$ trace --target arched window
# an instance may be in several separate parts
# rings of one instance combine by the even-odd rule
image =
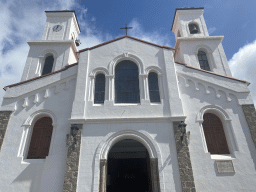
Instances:
[[[181,37],[181,34],[179,30],[178,29],[177,36],[177,37]]]
[[[198,58],[200,66],[201,69],[205,70],[210,71],[210,67],[208,61],[206,53],[203,51],[198,51]]]
[[[115,102],[118,103],[140,103],[139,79],[138,69],[137,65],[133,62],[128,60],[124,60],[117,64],[115,68]]]
[[[152,72],[150,72],[148,76],[149,92],[150,98],[150,102],[160,102],[159,86],[158,85],[158,75],[156,73]]]
[[[52,72],[53,65],[54,61],[54,57],[51,55],[46,57],[42,72],[42,75],[44,75]]]
[[[104,103],[105,97],[105,75],[103,74],[99,74],[96,76],[95,83],[95,90],[94,99],[94,103],[99,104]]]
[[[199,33],[199,29],[198,25],[194,23],[190,23],[189,26],[190,34],[195,34]]]
[[[214,114],[210,113],[205,113],[203,117],[204,120],[202,126],[203,124],[203,128],[207,145],[208,151],[212,154],[230,154],[226,138],[222,123],[219,117]]]
[[[30,144],[28,152],[27,159],[45,159],[49,152],[52,134],[53,128],[52,123],[52,119],[49,117],[43,117],[39,119],[38,119],[34,125],[30,142]]]

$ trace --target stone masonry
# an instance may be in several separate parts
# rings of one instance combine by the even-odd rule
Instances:
[[[0,111],[0,150],[1,152],[1,148],[4,140],[5,135],[8,125],[12,111]]]
[[[190,156],[187,139],[187,136],[185,136],[183,142],[181,142],[181,133],[179,128],[178,127],[178,126],[180,122],[173,122],[174,132],[176,146],[178,162],[179,166],[179,170],[181,183],[182,191],[185,192],[194,192],[196,191],[195,186],[192,168],[191,163]]]
[[[253,104],[249,105],[242,105],[243,110],[247,123],[248,124],[252,139],[254,143],[255,149],[256,147],[256,113],[255,108]]]
[[[82,125],[77,125],[79,128],[76,138],[77,138],[77,144],[75,148],[73,144],[73,139],[71,136],[69,137],[68,146],[68,151],[66,163],[65,173],[63,189],[63,192],[76,192],[77,185],[77,181],[79,165],[80,149],[81,141],[81,137]]]

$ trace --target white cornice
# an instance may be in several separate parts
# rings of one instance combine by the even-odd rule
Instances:
[[[207,36],[201,37],[201,36],[199,37],[179,37],[177,38],[177,42],[182,41],[196,41],[201,40],[199,41],[206,40],[220,40],[222,41],[224,37],[225,36]]]
[[[162,122],[166,121],[168,122],[181,121],[185,121],[186,117],[187,116],[172,116],[168,117],[147,117],[129,118],[111,118],[87,119],[69,119],[69,122],[72,124],[93,124],[91,123],[96,124],[113,123],[120,123],[118,122],[125,123],[137,123],[154,122]]]
[[[34,41],[28,41],[27,43],[30,45],[38,45],[42,44],[40,45],[45,44],[71,44],[73,42],[74,44],[73,40],[38,40]]]

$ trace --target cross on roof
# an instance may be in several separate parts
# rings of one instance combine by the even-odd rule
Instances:
[[[132,29],[134,27],[127,27],[127,23],[126,25],[125,23],[126,27],[122,28],[119,29],[125,29],[126,31],[126,36],[127,34],[127,29]]]

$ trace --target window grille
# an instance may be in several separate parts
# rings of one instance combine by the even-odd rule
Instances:
[[[149,72],[148,78],[149,88],[150,102],[160,102],[159,86],[158,85],[158,75],[156,73],[152,72],[150,74]]]
[[[139,79],[139,77],[138,68],[136,64],[131,61],[127,60],[123,60],[125,61],[122,61],[118,64],[117,65],[115,69],[115,102],[118,103],[140,103]]]
[[[198,54],[198,58],[200,66],[201,69],[205,70],[210,71],[210,68],[206,54],[204,51],[199,51]]]
[[[44,75],[52,72],[53,65],[54,61],[54,59],[52,55],[48,56],[45,60],[44,66],[42,71],[42,75]]]
[[[99,104],[104,103],[105,97],[105,75],[103,74],[98,74],[96,77],[95,83],[95,87],[94,102],[95,104]]]

